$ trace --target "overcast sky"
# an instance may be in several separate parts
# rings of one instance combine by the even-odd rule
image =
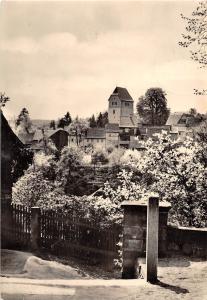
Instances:
[[[126,87],[136,103],[139,97],[150,87],[162,87],[167,93],[168,104],[172,111],[183,111],[193,107],[202,113],[207,111],[207,97],[193,95],[193,88],[206,88],[207,70],[199,69],[198,65],[191,60],[188,50],[177,46],[185,25],[179,13],[189,15],[196,6],[196,2],[180,1],[168,1],[108,2],[18,2],[2,2],[0,9],[0,86],[1,92],[5,92],[11,99],[4,110],[6,117],[11,118],[16,117],[24,106],[28,109],[32,118],[39,119],[57,119],[69,111],[74,118],[77,114],[83,118],[107,109],[108,99],[116,85]]]

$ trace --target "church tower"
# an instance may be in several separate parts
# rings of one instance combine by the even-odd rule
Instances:
[[[134,124],[134,102],[132,98],[126,88],[118,87],[117,86],[109,98],[108,115],[108,117],[109,123],[116,124],[117,124],[122,128],[132,128],[136,127],[136,124]]]

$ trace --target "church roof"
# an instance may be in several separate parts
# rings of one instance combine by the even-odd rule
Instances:
[[[116,87],[114,91],[113,90],[113,94],[118,94],[119,99],[122,100],[129,101],[133,101],[133,100],[127,89],[122,87]]]
[[[120,125],[119,125],[120,127],[133,128],[137,127],[138,120],[136,116],[137,115],[133,115],[131,116],[121,116],[120,121]]]
[[[108,123],[108,125],[107,123],[105,127],[106,131],[107,132],[120,132],[119,125],[120,124],[112,123]]]

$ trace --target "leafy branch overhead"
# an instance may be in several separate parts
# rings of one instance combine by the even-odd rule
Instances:
[[[7,102],[10,101],[10,98],[5,95],[5,93],[0,93],[0,108],[4,107]]]
[[[186,34],[182,34],[183,40],[179,42],[179,45],[183,47],[188,48],[190,49],[191,57],[194,60],[200,64],[200,67],[206,67],[207,65],[207,51],[206,53],[207,47],[207,1],[203,1],[198,3],[198,5],[196,9],[192,12],[192,17],[187,17],[182,14],[181,15],[182,18],[187,22],[187,26],[185,28],[187,33]]]

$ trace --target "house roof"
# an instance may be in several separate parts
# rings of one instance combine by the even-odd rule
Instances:
[[[114,91],[113,90],[113,94],[118,94],[119,99],[122,100],[129,101],[133,101],[133,100],[127,89],[122,87],[116,87]]]
[[[166,125],[177,125],[182,117],[184,113],[182,112],[174,112],[176,113],[171,113],[167,120]]]
[[[34,141],[40,141],[38,140],[42,139],[43,135],[42,134],[42,130],[36,130],[33,138]]]
[[[86,138],[89,138],[94,139],[92,138],[101,139],[105,139],[105,128],[89,128],[87,131]]]
[[[64,131],[68,133],[67,131],[61,128],[58,128],[54,130],[50,129],[51,130],[45,130],[44,133],[47,138],[49,138],[57,132],[62,131]],[[42,130],[36,130],[33,137],[33,141],[39,141],[43,138],[43,134]]]
[[[164,131],[165,131],[169,132],[170,130],[170,126],[169,126],[163,125],[165,126],[158,126],[146,127],[146,133],[148,137],[152,137],[155,134],[159,133],[159,134],[163,132]]]
[[[5,146],[7,149],[8,143],[12,146],[16,147],[23,148],[24,146],[22,142],[13,131],[10,126],[8,122],[4,116],[1,110],[0,109],[1,117],[1,146],[3,150]],[[9,149],[6,150],[9,151]]]
[[[19,134],[18,132],[18,137],[21,141],[23,144],[28,144],[32,142],[35,132],[20,132]]]

